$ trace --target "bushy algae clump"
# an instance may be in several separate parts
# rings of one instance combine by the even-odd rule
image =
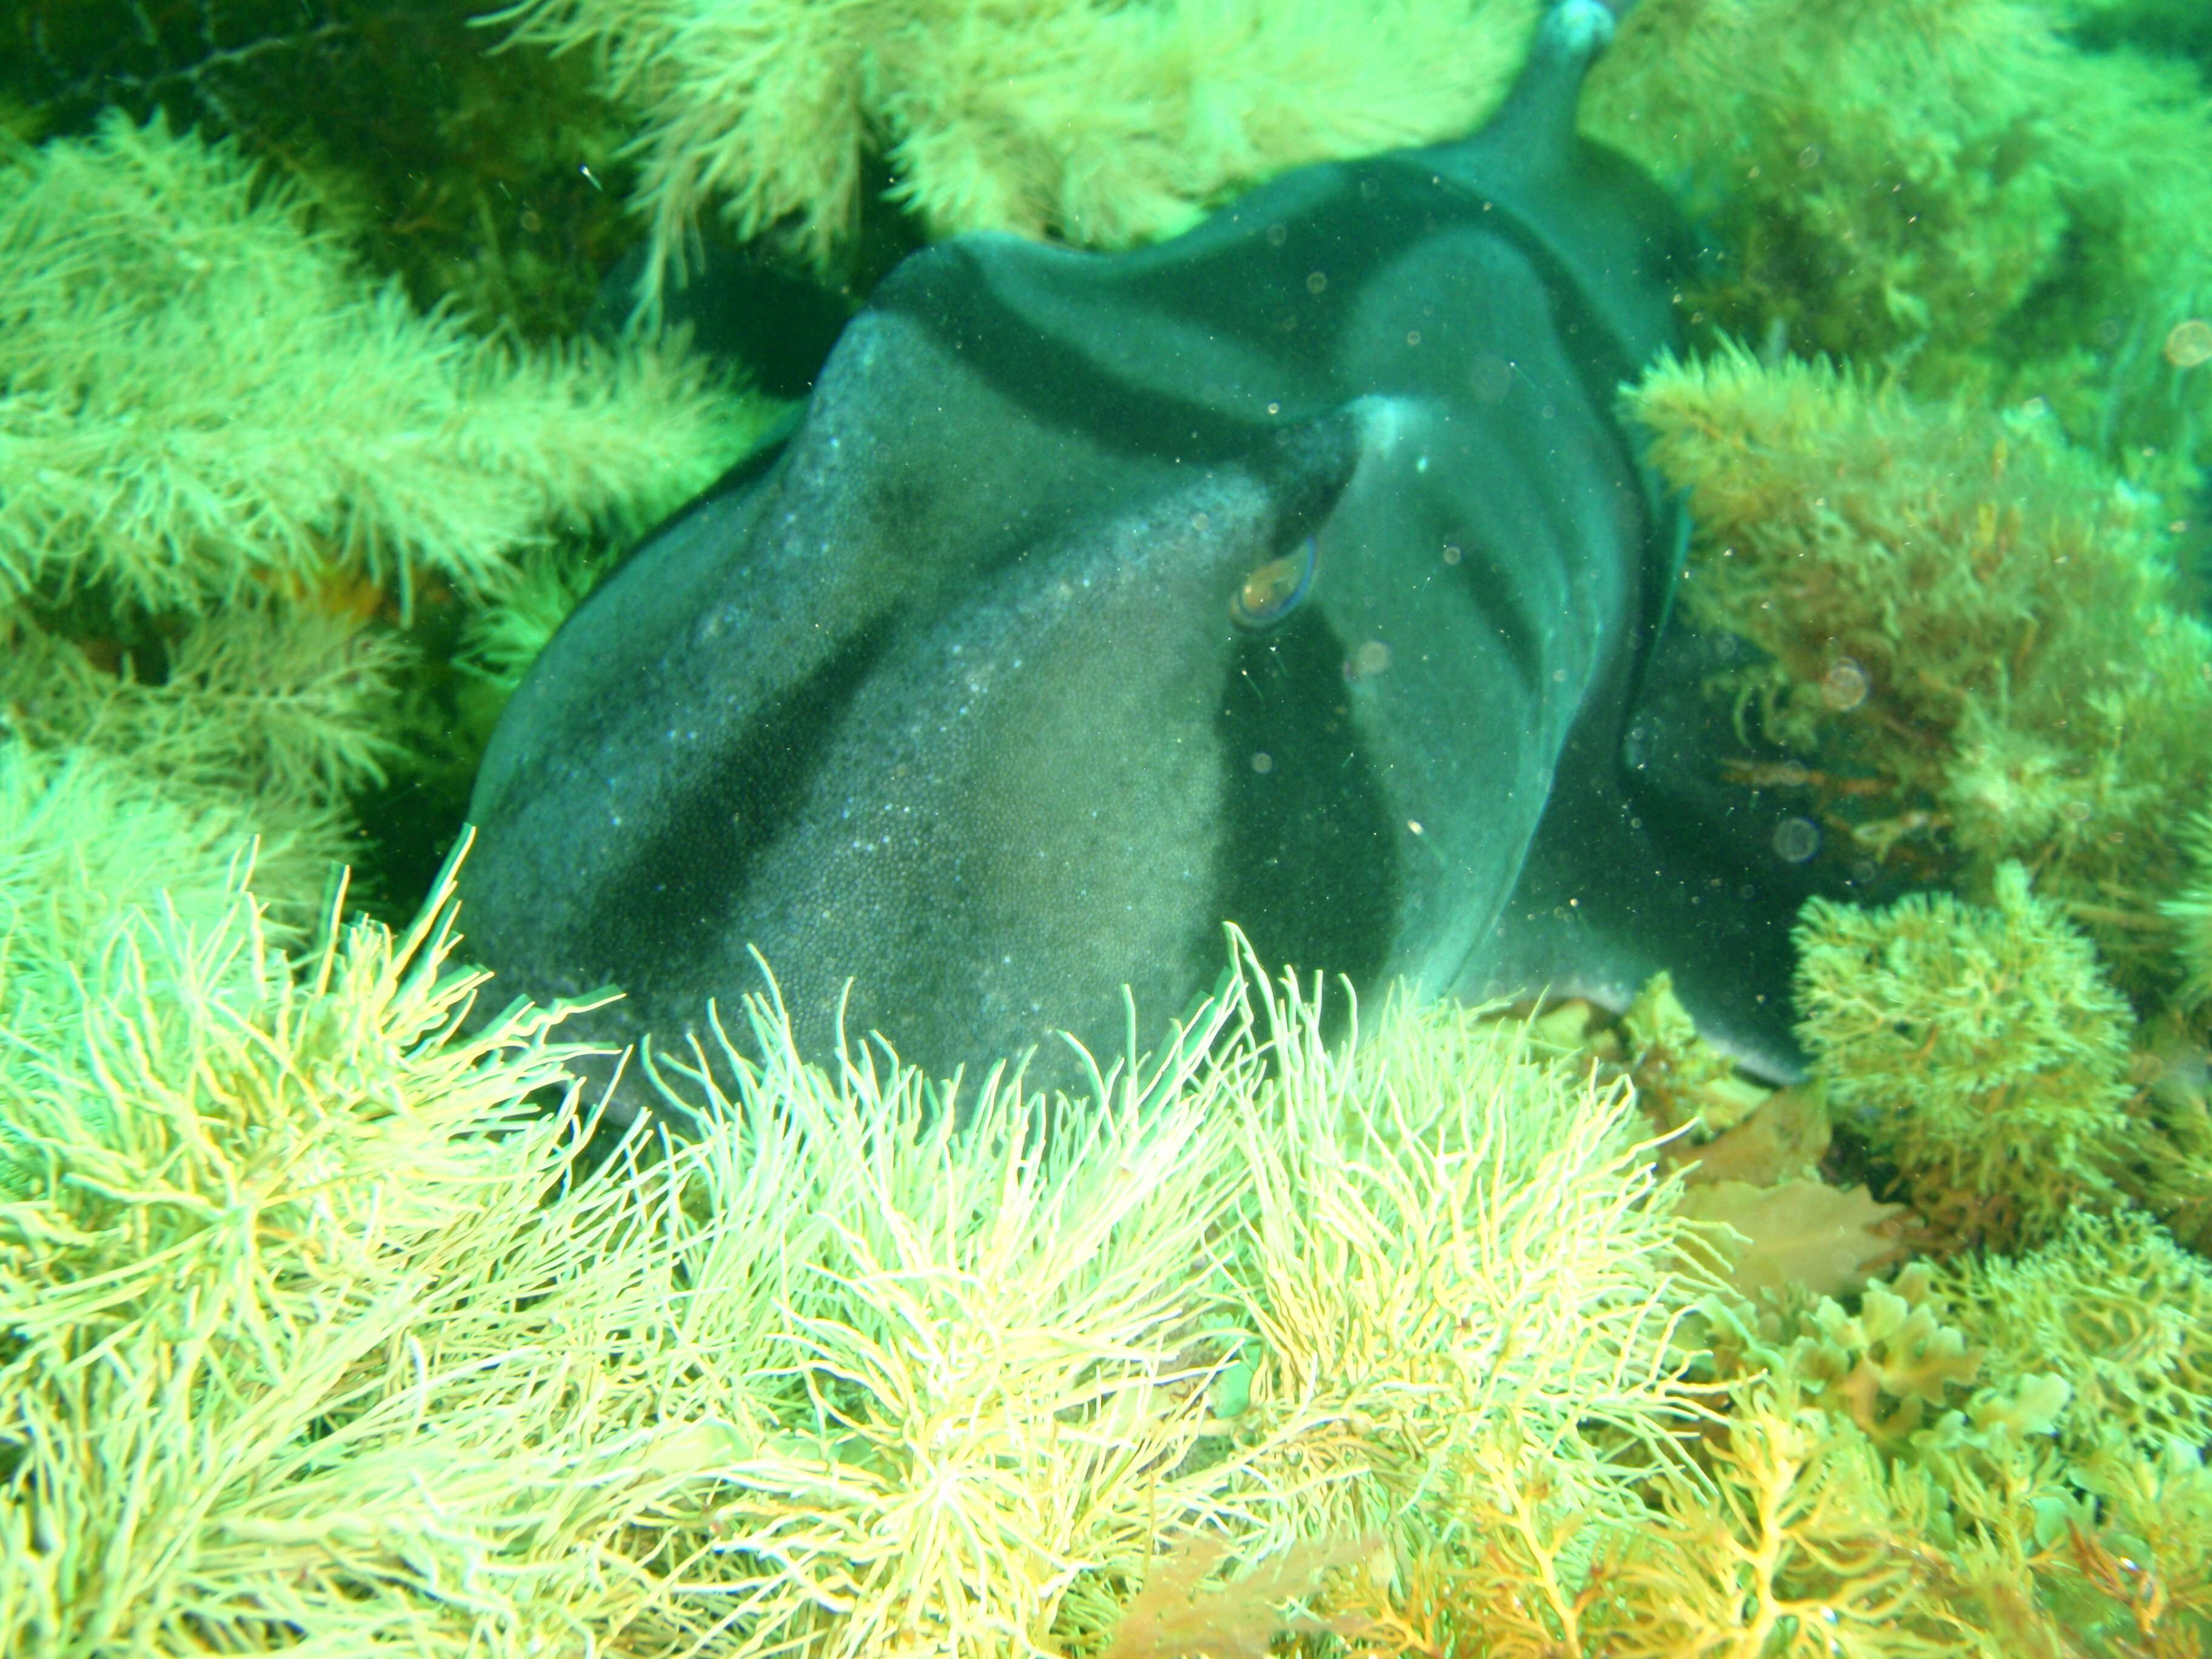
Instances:
[[[348,850],[350,797],[408,757],[402,738],[417,660],[399,634],[418,586],[454,589],[482,604],[514,584],[517,556],[568,536],[641,526],[704,483],[752,438],[758,411],[669,346],[522,348],[468,332],[451,313],[422,313],[358,270],[330,210],[254,166],[235,149],[109,114],[94,134],[0,155],[0,734],[52,756],[91,750],[137,770],[182,807],[249,821],[270,839],[258,880],[266,896],[294,918],[321,892],[326,862]]]
[[[2192,815],[2179,836],[2191,860],[2190,878],[2162,908],[2179,931],[2178,951],[2188,975],[2180,994],[2188,1003],[2200,1008],[2212,1004],[2212,808]]]
[[[1519,1026],[1461,1009],[1388,1009],[1360,1045],[1325,1045],[1310,996],[1243,968],[1155,1060],[1093,1075],[1087,1101],[1046,1103],[1001,1070],[972,1090],[931,1084],[869,1048],[827,1073],[800,1061],[772,1000],[747,1006],[748,1046],[661,1067],[666,1087],[711,1111],[696,1144],[630,1139],[596,1175],[577,1166],[589,1102],[533,1110],[526,1097],[563,1080],[557,1012],[517,1008],[464,1036],[458,1018],[483,979],[458,965],[448,884],[409,933],[331,922],[285,950],[234,883],[165,906],[118,865],[101,915],[51,946],[76,964],[82,997],[61,1024],[6,1011],[11,1047],[28,1048],[0,1153],[0,1644],[13,1652],[525,1652],[586,1644],[606,1654],[1262,1655],[1277,1638],[1345,1638],[1360,1651],[1738,1656],[2055,1652],[2059,1634],[2181,1653],[2212,1616],[2212,1482],[2185,1437],[2203,1416],[2204,1269],[2141,1216],[2075,1218],[2033,1255],[1917,1267],[1853,1300],[1738,1298],[1675,1208],[1625,1090],[1534,1050]]]
[[[2203,1358],[2197,1327],[2205,1267],[2137,1212],[2072,1217],[2046,1244],[2018,1257],[1966,1257],[1941,1270],[1917,1263],[1850,1310],[1829,1299],[1790,1306],[1708,1304],[1713,1350],[1725,1373],[1742,1379],[1710,1488],[1668,1491],[1660,1533],[1680,1549],[1675,1571],[1693,1589],[1665,1607],[1671,1641],[1626,1651],[1814,1655],[1846,1650],[1875,1654],[2194,1653],[2212,1632],[2212,1478],[2202,1447]]]
[[[201,611],[258,586],[285,592],[313,586],[336,566],[401,588],[431,572],[470,590],[496,589],[515,550],[543,540],[552,520],[628,513],[647,522],[704,483],[733,452],[730,404],[696,366],[659,347],[525,352],[466,333],[452,316],[416,314],[395,289],[367,280],[296,189],[273,182],[234,150],[111,115],[92,139],[54,141],[0,165],[0,267],[8,276],[0,347],[7,450],[0,514],[0,602],[95,582],[147,607]]]
[[[2212,1267],[2139,1210],[2125,1208],[2106,1213],[2076,1211],[2043,1245],[2017,1256],[1981,1255],[1951,1265],[1944,1273],[1944,1291],[1981,1345],[1989,1367],[1999,1376],[2046,1371],[2067,1379],[2073,1401],[2059,1443],[2072,1456],[2088,1457],[2108,1442],[2155,1456],[2170,1443],[2201,1449],[2212,1443]]]
[[[126,917],[143,912],[165,914],[184,927],[207,929],[224,922],[237,902],[238,877],[250,860],[252,827],[246,807],[210,803],[187,809],[128,764],[88,751],[49,757],[15,743],[0,742],[0,1026],[9,1036],[0,1053],[0,1135],[6,1135],[14,1103],[46,1065],[71,1054],[88,1011],[97,1003],[96,975]],[[286,867],[285,878],[295,884],[322,878],[319,862],[305,871]],[[272,863],[289,866],[293,848],[274,844],[265,848]],[[5,1158],[0,1157],[0,1196],[15,1194]],[[290,943],[299,935],[278,924],[272,936]]]
[[[185,908],[126,897],[76,948],[84,995],[68,1022],[9,1020],[10,1047],[27,1048],[0,1155],[0,1647],[28,1655],[122,1651],[526,1651],[588,1641],[602,1652],[1170,1653],[1170,1631],[1257,1653],[1277,1631],[1382,1629],[1395,1559],[1455,1560],[1472,1594],[1509,1606],[1526,1547],[1489,1552],[1458,1530],[1470,1504],[1537,1536],[1632,1522],[1635,1486],[1706,1404],[1670,1336],[1690,1297],[1713,1288],[1637,1146],[1625,1096],[1529,1061],[1513,1032],[1443,1012],[1391,1017],[1371,1049],[1332,1055],[1309,1003],[1240,978],[1156,1062],[1094,1078],[1093,1100],[1048,1109],[1003,1073],[963,1097],[865,1051],[833,1076],[800,1063],[772,1002],[747,1009],[757,1059],[668,1069],[671,1085],[716,1109],[697,1144],[629,1143],[596,1177],[578,1173],[580,1101],[545,1116],[526,1097],[563,1077],[555,1012],[516,1008],[464,1036],[456,1025],[483,978],[457,966],[448,884],[404,938],[362,922],[285,951],[234,887]],[[1546,1558],[1547,1582],[1571,1599],[1579,1568]]]
[[[2212,313],[2212,123],[2195,69],[2128,52],[2085,52],[2067,35],[2070,8],[2039,0],[1866,0],[1844,26],[1787,0],[1643,0],[1593,79],[1587,125],[1681,188],[1725,253],[1690,280],[1692,317],[1776,354],[1838,356],[1929,398],[1964,394],[1988,407],[2043,399],[2071,439],[2184,512],[2212,435],[2212,374],[2195,351],[2172,349],[2175,332]]]
[[[845,254],[872,155],[886,157],[897,196],[935,238],[990,228],[1109,248],[1160,240],[1187,228],[1223,197],[1300,164],[1438,140],[1471,129],[1498,99],[1521,59],[1539,7],[1531,0],[1397,0],[1350,14],[1327,6],[1240,0],[1203,5],[915,4],[913,0],[870,0],[836,6],[730,3],[728,0],[520,0],[493,15],[524,41],[595,52],[608,94],[636,112],[644,127],[638,204],[653,228],[655,289],[703,213],[715,205],[741,240],[777,228],[823,266]]]
[[[2002,861],[2023,859],[2133,981],[2170,977],[2157,908],[2183,875],[2172,827],[2203,800],[2212,774],[2212,629],[2181,605],[2167,537],[2148,502],[2041,420],[1929,404],[1826,364],[1787,361],[1771,367],[1735,349],[1702,361],[1662,364],[1632,393],[1631,406],[1655,434],[1654,461],[1687,495],[1698,530],[1682,601],[1700,623],[1751,641],[1765,659],[1735,678],[1741,706],[1757,708],[1764,732],[1804,751],[1818,807],[1865,854],[1917,858],[1920,870],[1984,891]]]
[[[1799,1035],[1812,1056],[1830,1105],[1897,1163],[1917,1208],[1950,1230],[2006,1240],[2045,1236],[2072,1206],[2112,1191],[2109,1168],[2120,1157],[2126,1122],[2132,1012],[2101,976],[2091,943],[2030,890],[2025,867],[2008,863],[1996,872],[1994,910],[1969,906],[1946,893],[1910,896],[1880,913],[1814,900],[1797,933]]]

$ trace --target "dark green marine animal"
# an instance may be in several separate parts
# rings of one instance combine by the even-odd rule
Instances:
[[[1694,1012],[1786,1066],[1782,927],[1796,899],[1765,836],[1700,793],[1695,719],[1670,717],[1653,647],[1682,537],[1616,415],[1617,389],[1669,341],[1680,227],[1655,185],[1572,131],[1580,76],[1613,23],[1598,0],[1559,0],[1498,117],[1464,141],[1291,173],[1163,246],[1104,256],[976,234],[912,256],[844,331],[789,435],[655,534],[569,618],[512,702],[477,781],[464,917],[472,944],[507,988],[544,998],[623,987],[594,1030],[665,1048],[760,981],[755,948],[778,975],[804,1046],[830,1053],[848,979],[847,1026],[937,1072],[1022,1051],[1063,1028],[1105,1055],[1121,1048],[1125,1000],[1164,1022],[1218,975],[1225,920],[1242,925],[1266,961],[1464,995],[1551,986],[1618,1000],[1668,965]]]

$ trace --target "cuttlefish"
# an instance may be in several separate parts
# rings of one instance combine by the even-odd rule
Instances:
[[[774,969],[804,1048],[872,1033],[934,1073],[1034,1048],[1060,1031],[1109,1056],[1122,1047],[1126,1001],[1164,1023],[1218,977],[1231,921],[1265,960],[1435,996],[1566,990],[1619,1000],[1662,966],[1700,1018],[1785,1067],[1788,872],[1764,851],[1771,811],[1705,786],[1700,719],[1662,637],[1684,529],[1618,410],[1620,388],[1671,342],[1685,231],[1654,183],[1573,130],[1580,81],[1615,21],[1599,0],[1556,0],[1495,117],[1459,141],[1291,171],[1164,245],[1108,255],[975,234],[913,254],[850,320],[784,435],[645,541],[566,622],[511,702],[477,779],[463,915],[471,945],[507,988],[544,999],[621,988],[583,1028],[609,1040],[679,1045]]]

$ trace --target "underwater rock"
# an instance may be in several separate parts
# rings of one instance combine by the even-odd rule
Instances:
[[[640,547],[567,622],[517,693],[486,755],[471,810],[480,839],[463,876],[467,933],[506,988],[544,998],[617,984],[628,996],[587,1018],[594,1035],[667,1045],[761,982],[755,950],[776,972],[802,1043],[822,1054],[844,1032],[881,1031],[905,1058],[939,1072],[1018,1052],[1066,1029],[1103,1056],[1124,1045],[1126,985],[1152,1030],[1218,976],[1224,920],[1243,927],[1265,961],[1469,995],[1550,986],[1620,1002],[1662,964],[1701,1024],[1788,1065],[1785,867],[1753,799],[1711,790],[1702,711],[1653,650],[1683,536],[1615,413],[1618,387],[1673,337],[1672,276],[1686,240],[1669,203],[1626,161],[1573,136],[1577,89],[1613,21],[1596,0],[1563,0],[1547,16],[1522,77],[1493,120],[1463,141],[1291,172],[1164,246],[1104,256],[975,234],[911,256],[847,327],[791,430]]]

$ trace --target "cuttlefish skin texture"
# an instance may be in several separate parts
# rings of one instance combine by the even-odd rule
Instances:
[[[568,619],[512,702],[485,757],[471,811],[481,835],[463,879],[469,938],[506,987],[544,998],[622,987],[586,1030],[665,1047],[761,982],[755,950],[777,975],[803,1046],[830,1051],[847,981],[846,1033],[882,1032],[902,1056],[938,1072],[1022,1051],[1063,1028],[1103,1054],[1121,1048],[1127,985],[1151,1032],[1219,973],[1224,920],[1243,927],[1265,960],[1437,992],[1494,990],[1597,945],[1620,980],[1637,915],[1607,933],[1559,888],[1594,861],[1663,858],[1614,834],[1637,815],[1624,738],[1680,539],[1616,414],[1617,388],[1671,339],[1677,220],[1655,186],[1571,131],[1584,45],[1552,32],[1498,118],[1463,142],[1291,172],[1164,246],[1109,256],[969,235],[909,258],[846,329],[788,438],[655,534]],[[1580,827],[1529,868],[1548,799],[1572,784]],[[1638,891],[1656,872],[1606,870],[1604,881]]]

